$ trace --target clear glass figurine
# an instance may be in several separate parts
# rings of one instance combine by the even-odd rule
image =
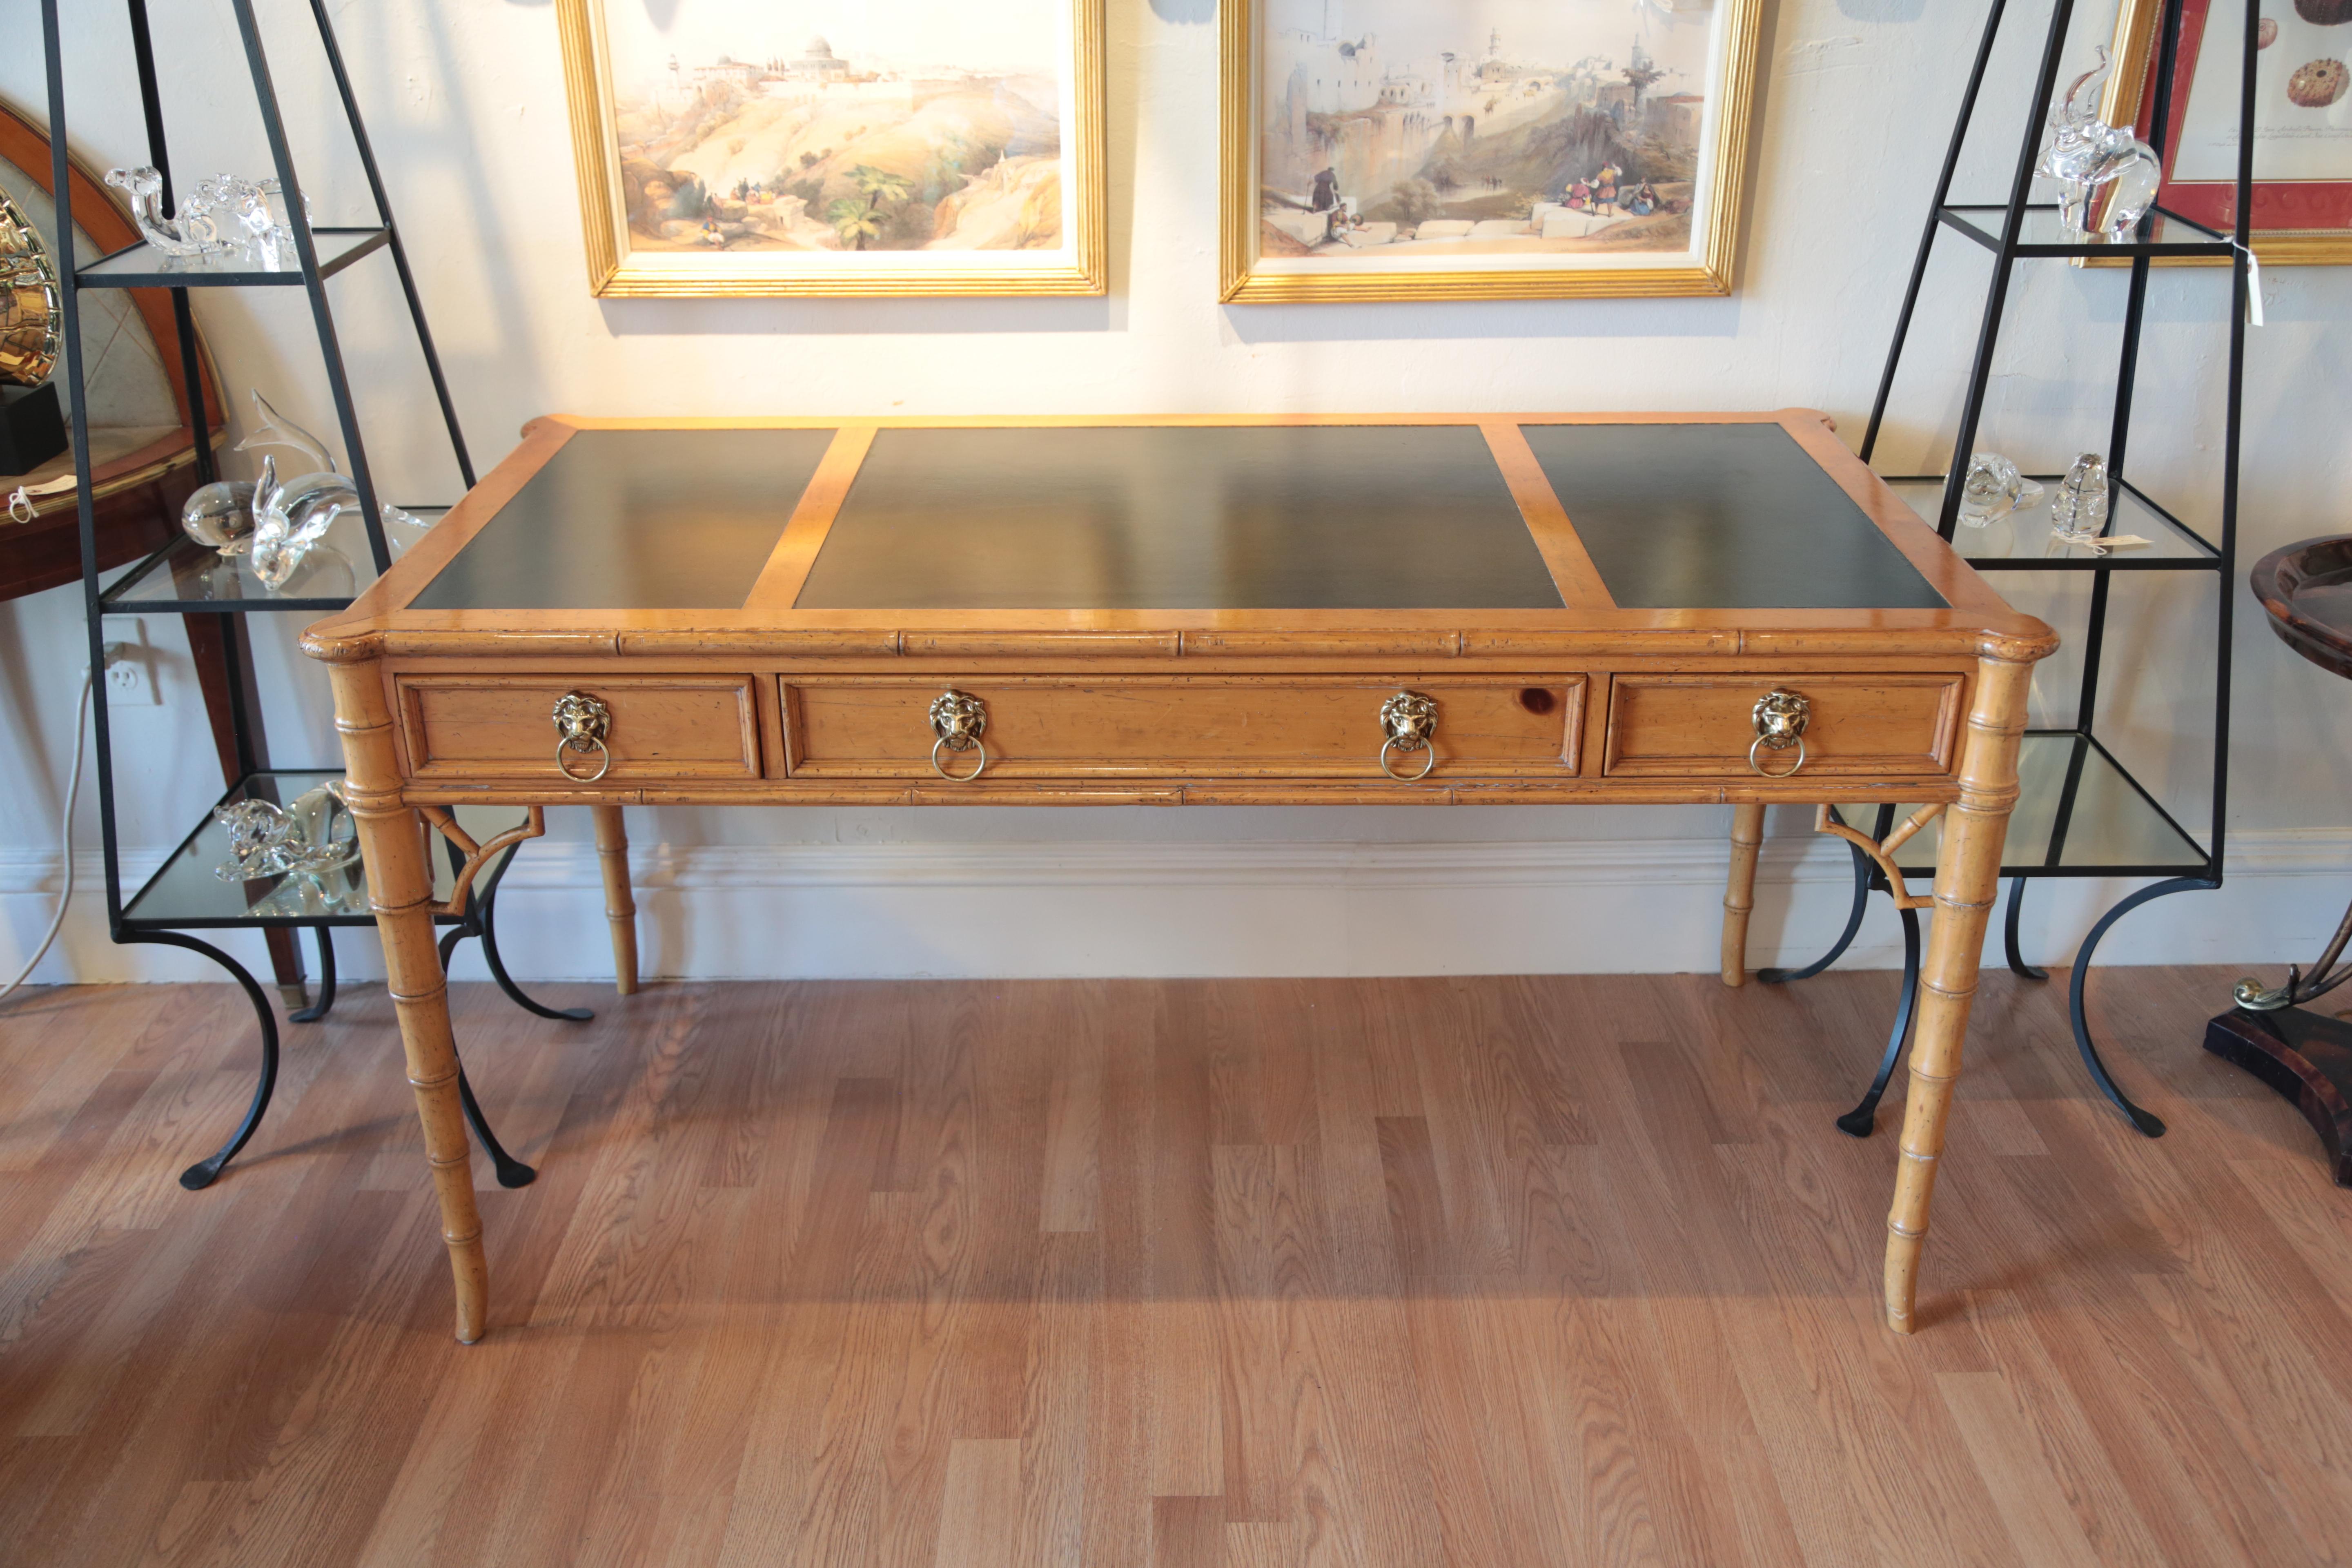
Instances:
[[[227,881],[253,880],[290,874],[314,876],[351,865],[360,858],[355,822],[350,814],[341,780],[332,780],[299,795],[284,809],[266,801],[247,798],[215,809],[215,817],[228,833],[231,858],[215,868],[215,877]]]
[[[255,574],[272,591],[283,588],[306,556],[344,511],[358,512],[361,501],[352,482],[337,469],[333,458],[318,438],[282,416],[256,390],[251,395],[261,422],[235,448],[241,451],[268,447],[289,447],[310,458],[311,468],[281,483],[273,455],[266,457],[252,498],[251,552]],[[396,557],[430,526],[402,509],[384,502],[379,509],[388,547]]]
[[[2095,452],[2080,454],[2057,489],[2052,502],[2052,537],[2069,543],[2088,543],[2099,538],[2105,527],[2109,509],[2110,487],[2103,456]]]
[[[2014,462],[1997,453],[1982,452],[1973,455],[1964,478],[1958,521],[1971,527],[1986,527],[2018,510],[2038,501],[2043,493],[2042,486],[2022,476]]]
[[[226,557],[240,556],[247,552],[255,524],[253,503],[256,487],[250,480],[213,481],[195,489],[184,504],[181,521],[185,533]]]
[[[265,268],[275,269],[293,269],[299,264],[289,212],[279,181],[272,177],[262,180],[257,188],[263,199],[262,211],[267,219],[266,230],[257,230],[254,246],[257,258]],[[303,222],[307,228],[312,222],[311,202],[304,195]]]
[[[165,255],[184,258],[220,257],[238,251],[265,269],[289,269],[296,265],[292,231],[278,181],[273,178],[256,183],[225,174],[200,180],[179,200],[177,215],[166,219],[162,211],[162,175],[152,167],[110,170],[105,183],[125,192],[131,199],[134,218],[145,240]],[[309,222],[310,205],[305,198],[305,222]]]
[[[2059,207],[2064,231],[2079,239],[2093,234],[2093,214],[2105,192],[2105,211],[2098,216],[2096,232],[2109,241],[2129,235],[2157,198],[2162,166],[2155,152],[2128,129],[2108,125],[2099,119],[2092,90],[2111,73],[2106,48],[2099,47],[2099,65],[2075,80],[2050,116],[2053,138],[2036,171],[2061,183]]]
[[[131,199],[134,221],[148,243],[169,257],[190,258],[223,255],[240,247],[242,236],[226,231],[214,215],[210,182],[202,182],[180,202],[177,216],[167,219],[163,214],[162,176],[153,167],[109,170],[104,183],[123,191]]]

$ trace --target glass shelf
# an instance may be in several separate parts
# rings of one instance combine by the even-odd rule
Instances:
[[[2073,238],[2066,234],[2054,203],[2030,205],[2021,226],[2015,255],[2031,258],[2228,258],[2233,249],[2231,238],[2158,206],[2148,242]],[[1937,212],[1941,224],[1991,251],[1999,252],[2008,208],[2000,205],[1948,205]]]
[[[2019,761],[2021,796],[2008,823],[2001,874],[2005,877],[2157,876],[2202,874],[2209,867],[2208,855],[2095,739],[2071,731],[2039,731],[2023,736]],[[1940,841],[1940,818],[1899,847],[1895,859],[1907,874],[1932,875]],[[1848,824],[1867,832],[1875,825],[1870,805],[1844,805],[1841,814]],[[1894,821],[1898,824],[1921,803],[1899,803]]]
[[[373,923],[360,862],[318,877],[278,877],[247,881],[223,880],[214,869],[231,860],[227,833],[208,810],[202,823],[124,906],[125,926],[153,929]],[[218,805],[246,799],[263,800],[283,807],[305,792],[342,774],[338,770],[257,772],[226,792]],[[479,843],[520,823],[525,816],[513,807],[460,806],[451,808],[459,824]],[[446,901],[455,883],[443,839],[434,836],[435,900]],[[475,886],[481,888],[519,845],[493,858],[478,876]]]
[[[2116,537],[2136,535],[2151,541],[2147,545],[2119,548],[2101,556],[2088,548],[2052,537],[2050,500],[2063,476],[2036,475],[2045,492],[2041,500],[1982,528],[1957,522],[1951,544],[1971,565],[1985,571],[2218,570],[2221,557],[2210,543],[2126,480],[2111,489],[2109,532]],[[1938,516],[1946,481],[1943,476],[1885,476],[1885,482],[1932,529]]]
[[[339,516],[282,587],[273,592],[254,574],[249,556],[226,557],[184,535],[175,538],[106,591],[101,599],[102,614],[300,611],[328,613],[341,610],[375,580],[368,540],[357,512]],[[437,522],[448,507],[409,506],[404,509],[428,523]]]
[[[174,258],[142,241],[79,268],[75,275],[78,288],[219,287],[300,286],[305,277],[289,255],[288,266],[276,268],[258,268],[243,250],[211,257]],[[322,278],[333,275],[388,243],[390,229],[381,227],[315,228],[311,231]]]

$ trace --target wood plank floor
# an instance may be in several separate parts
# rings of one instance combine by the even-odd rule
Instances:
[[[1832,1130],[1867,1072],[1894,980],[1874,973],[1729,993],[1710,978],[657,985],[626,1001],[582,985],[549,996],[601,1009],[589,1026],[530,1019],[486,987],[458,987],[459,1033],[485,1104],[541,1181],[501,1192],[478,1159],[493,1273],[492,1337],[459,1348],[417,1133],[382,988],[351,991],[324,1026],[292,1026],[278,1110],[218,1186],[189,1194],[173,1178],[230,1127],[250,1083],[251,1018],[229,986],[89,988],[32,994],[0,1010],[0,1561],[5,1563],[1015,1565],[1813,1563],[2293,1563],[2339,1561],[2352,1547],[2352,1214],[2292,1109],[2197,1048],[2231,973],[2117,969],[2094,987],[2119,1074],[2173,1129],[2147,1142],[2091,1094],[2066,1039],[2063,987],[1989,975],[1924,1273],[1927,1332],[1897,1340],[1874,1320],[1896,1105],[1867,1142]]]

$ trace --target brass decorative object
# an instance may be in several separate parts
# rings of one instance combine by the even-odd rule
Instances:
[[[0,191],[0,381],[29,386],[44,384],[55,367],[61,350],[62,310],[55,264],[32,221],[5,191]]]
[[[559,699],[551,714],[560,737],[555,755],[559,771],[575,783],[593,783],[603,778],[610,767],[611,756],[606,742],[612,718],[609,707],[595,696],[574,690]],[[593,751],[600,759],[595,773],[584,775],[574,773],[568,760],[570,753],[587,753]]]
[[[971,782],[988,766],[988,753],[982,737],[988,721],[982,700],[950,688],[933,700],[929,709],[929,721],[937,737],[930,753],[931,766],[940,776],[951,782]],[[978,763],[970,773],[959,775],[950,773],[942,763],[942,750],[959,752],[978,750]]]
[[[1748,754],[1748,766],[1765,777],[1787,777],[1801,770],[1807,759],[1803,734],[1810,722],[1810,701],[1804,695],[1790,689],[1776,687],[1757,701],[1751,712],[1756,736]],[[1776,773],[1767,770],[1759,760],[1759,751],[1781,752],[1794,747],[1797,755],[1791,766]]]
[[[1392,779],[1411,784],[1427,776],[1434,763],[1433,736],[1437,720],[1437,704],[1432,698],[1409,690],[1401,690],[1384,701],[1379,713],[1384,737],[1378,759],[1382,771]],[[1399,773],[1390,762],[1391,752],[1423,754],[1421,768],[1412,774]]]

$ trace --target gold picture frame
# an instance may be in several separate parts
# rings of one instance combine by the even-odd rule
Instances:
[[[1344,253],[1332,240],[1297,244],[1310,258],[1328,253],[1328,270],[1288,256],[1270,261],[1263,250],[1268,221],[1262,178],[1266,21],[1274,0],[1223,0],[1221,8],[1221,95],[1220,300],[1230,303],[1317,302],[1721,295],[1733,291],[1758,69],[1763,0],[1653,0],[1651,10],[1662,15],[1712,13],[1703,93],[1674,95],[1683,107],[1695,98],[1696,169],[1688,183],[1686,244],[1678,249],[1601,249],[1597,228],[1567,243],[1595,239],[1594,248],[1541,250],[1549,233],[1528,233],[1517,247],[1496,239],[1475,264],[1440,254],[1422,268],[1400,251],[1369,258]],[[1379,104],[1353,115],[1423,116],[1410,122],[1414,135],[1426,135],[1433,116],[1443,118],[1445,137],[1456,134],[1442,94],[1411,68],[1378,81]],[[1475,66],[1482,79],[1539,86],[1544,93],[1585,91],[1587,83],[1564,80],[1580,68],[1517,68],[1501,61],[1497,30],[1487,59]],[[1459,90],[1464,68],[1451,51],[1444,55],[1446,94]],[[1337,44],[1342,51],[1361,50],[1361,41],[1315,38],[1300,33],[1300,47]],[[1531,229],[1563,205],[1537,199],[1528,222]],[[1350,208],[1354,234],[1381,228]],[[1622,78],[1651,65],[1637,47]],[[1608,0],[1594,9],[1622,17],[1622,5]],[[1406,12],[1417,0],[1376,0]],[[1631,86],[1633,108],[1641,109],[1642,83]],[[1466,33],[1481,30],[1475,18],[1461,24]],[[1419,245],[1423,223],[1405,243]]]
[[[1061,91],[1055,158],[1062,215],[1059,247],[864,249],[866,233],[857,234],[856,258],[779,237],[772,227],[755,231],[752,247],[726,234],[714,201],[708,247],[676,242],[631,226],[630,185],[625,173],[605,0],[555,0],[591,291],[605,298],[756,297],[879,297],[1095,295],[1107,289],[1104,100],[1104,0],[1040,0],[1041,5],[1068,7],[1069,73]],[[861,75],[816,38],[810,45],[839,79],[818,80],[816,89],[854,88],[900,79],[871,71]],[[740,66],[725,54],[695,68],[698,80],[712,70],[743,72],[742,86],[766,88],[759,66]],[[804,235],[823,226],[810,195],[792,213],[794,228]],[[768,67],[796,80],[812,76],[805,58]],[[838,183],[835,173],[818,163],[811,185]],[[1035,195],[1026,187],[1002,194],[1007,204]],[[785,201],[777,192],[754,189],[753,200]],[[909,99],[935,83],[906,81]],[[1013,161],[1001,153],[990,169],[1004,170]],[[670,74],[682,78],[684,68],[672,54]],[[967,177],[975,189],[989,174]]]
[[[2120,0],[2110,52],[2115,66],[2102,98],[2101,118],[2110,125],[2147,127],[2143,116],[2167,0]],[[2352,220],[2340,228],[2259,227],[2264,205],[2263,186],[2283,189],[2295,183],[2257,179],[2252,247],[2263,265],[2352,265]],[[2214,0],[2184,0],[2181,58],[2176,68],[2174,142],[2184,134],[2180,124],[2197,85],[2206,22],[2214,18]],[[2183,210],[2182,195],[2203,183],[2179,184],[2173,179],[2175,152],[2168,148],[2158,205],[2226,233],[2231,226],[2225,214]],[[2227,266],[2228,258],[2157,258],[2157,266]],[[2218,6],[2224,26],[2240,26],[2242,15],[2234,5]],[[2120,258],[2096,258],[2090,266],[2126,265]],[[2341,183],[2347,205],[2352,207],[2352,176]],[[2276,22],[2283,29],[2296,14],[2289,7]]]

